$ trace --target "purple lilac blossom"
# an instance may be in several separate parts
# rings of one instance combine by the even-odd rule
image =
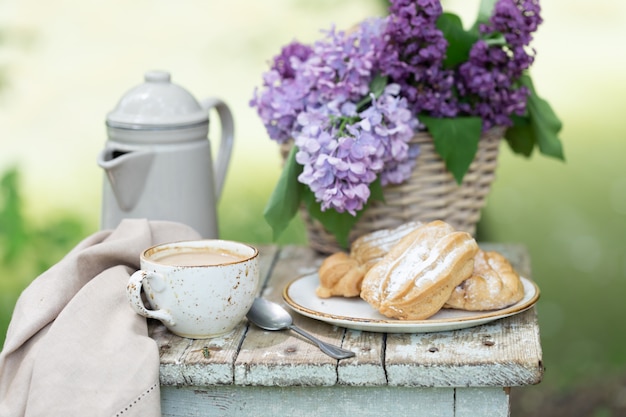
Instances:
[[[472,47],[468,61],[462,64],[458,69],[457,89],[462,102],[459,107],[463,113],[482,117],[484,131],[496,126],[509,126],[513,124],[511,115],[524,115],[527,99],[531,92],[526,87],[518,85],[517,81],[524,71],[529,68],[534,59],[534,50],[530,54],[527,49],[533,34],[541,22],[539,0],[500,0],[495,4],[494,12],[489,24],[481,25],[480,33],[487,36],[499,33],[503,35],[506,41],[506,45],[489,44],[481,39]]]
[[[490,21],[493,30],[497,31],[503,34],[510,45],[515,46],[522,46],[529,45],[532,40],[532,35],[543,21],[540,15],[541,10],[539,0],[510,0],[506,1],[499,1],[495,6],[494,13]],[[483,29],[489,31],[489,25]]]
[[[309,187],[320,204],[323,211],[331,208],[339,212],[346,211],[353,215],[364,207],[370,196],[369,186],[380,176],[382,184],[399,183],[407,179],[415,163],[416,149],[408,145],[418,122],[407,107],[407,100],[398,96],[399,86],[392,84],[387,86],[381,96],[373,100],[371,105],[354,117],[351,113],[329,118],[325,109],[317,109],[301,114],[297,121],[304,127],[295,138],[295,144],[299,149],[295,160],[304,167],[298,180]]]
[[[363,208],[370,195],[369,185],[380,176],[382,185],[401,182],[410,177],[417,150],[408,143],[419,123],[408,107],[407,100],[399,95],[401,89],[395,84],[388,85],[377,99],[370,92],[370,83],[376,74],[378,58],[385,46],[384,39],[386,19],[369,19],[352,32],[337,31],[333,28],[326,32],[325,37],[308,49],[303,49],[302,45],[295,43],[284,49],[274,61],[274,65],[264,76],[264,91],[256,92],[251,104],[256,107],[272,139],[282,142],[292,137],[298,149],[295,161],[304,167],[298,180],[309,187],[323,210],[332,209],[354,215]]]
[[[383,46],[382,30],[383,26],[380,19],[370,19],[363,22],[358,29],[352,32],[337,31],[333,28],[326,32],[326,38],[313,44],[313,55],[300,68],[298,76],[304,80],[312,80],[315,86],[307,99],[307,106],[316,106],[327,103],[332,102],[339,106],[344,102],[357,102],[369,94],[369,85],[374,75],[375,64],[379,53]]]
[[[308,45],[304,45],[296,41],[294,41],[282,48],[281,53],[274,58],[272,69],[275,69],[279,74],[282,79],[291,79],[295,78],[297,62],[302,62],[306,61],[312,52],[312,48]],[[293,60],[297,58],[297,61]]]
[[[251,104],[256,108],[271,138],[281,143],[293,138],[298,149],[295,160],[304,167],[298,180],[309,187],[324,210],[330,209],[355,215],[370,198],[369,185],[379,177],[383,185],[401,183],[410,177],[419,149],[408,144],[419,124],[415,116],[421,112],[437,117],[454,117],[462,115],[474,115],[482,117],[484,131],[495,125],[510,125],[512,114],[523,114],[529,91],[515,83],[534,60],[534,51],[528,52],[527,47],[541,20],[538,0],[498,0],[489,24],[481,25],[480,30],[485,39],[501,33],[508,44],[502,46],[480,40],[471,49],[469,59],[456,72],[442,68],[448,43],[435,23],[443,11],[439,0],[391,0],[390,15],[384,19],[369,19],[350,32],[327,30],[323,39],[310,46],[294,42],[283,48],[264,77],[263,88],[255,91]],[[370,82],[380,73],[389,77],[390,83],[378,98],[370,94]]]
[[[294,41],[282,49],[280,54],[274,58],[271,69],[263,75],[263,88],[260,92],[257,88],[249,105],[257,108],[257,112],[264,124],[270,138],[280,143],[284,143],[292,137],[292,132],[297,116],[304,109],[305,99],[313,85],[304,84],[296,78],[298,69],[310,56],[312,52],[312,47]]]
[[[436,26],[436,22],[443,10],[439,0],[392,0],[389,9],[389,15],[385,36],[387,41],[379,63],[381,72],[400,85],[414,115],[424,112],[436,117],[453,117],[457,115],[457,109],[453,92],[454,81],[453,72],[443,68],[443,62],[448,44],[442,33]]]

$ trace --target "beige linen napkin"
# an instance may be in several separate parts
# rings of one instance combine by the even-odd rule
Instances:
[[[178,240],[199,239],[200,235],[183,224],[132,219],[123,221],[114,231],[100,231],[82,241],[58,263],[34,280],[17,301],[0,358],[0,416],[118,416],[160,416],[159,353],[155,342],[148,337],[147,321],[132,310],[126,298],[126,287],[130,274],[139,268],[139,255],[145,249],[155,244]]]

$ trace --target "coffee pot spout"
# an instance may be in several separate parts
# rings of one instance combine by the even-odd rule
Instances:
[[[105,171],[111,190],[120,209],[126,212],[131,211],[137,203],[144,189],[149,172],[154,159],[155,153],[149,150],[124,152],[109,148],[105,148],[99,154],[97,160],[98,165]]]

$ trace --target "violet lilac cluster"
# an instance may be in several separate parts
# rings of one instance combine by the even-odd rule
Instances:
[[[527,50],[532,34],[541,22],[539,0],[498,0],[489,24],[480,25],[481,38],[471,48],[468,61],[453,70],[444,66],[448,42],[436,24],[443,11],[439,0],[391,0],[388,17],[367,20],[350,32],[327,30],[323,39],[310,46],[295,41],[283,48],[263,77],[263,87],[255,91],[250,105],[256,108],[270,137],[281,144],[293,138],[297,151],[296,162],[304,167],[298,180],[309,187],[324,210],[330,209],[355,215],[369,200],[371,183],[377,179],[383,184],[399,184],[410,177],[418,150],[408,143],[415,131],[422,127],[417,119],[420,114],[436,117],[478,116],[482,118],[484,131],[496,125],[511,126],[511,116],[524,114],[529,91],[516,81],[533,61],[534,55]],[[384,77],[387,86],[374,93],[371,82]],[[501,35],[507,44],[486,41]]]
[[[399,85],[390,83],[378,98],[373,98],[371,105],[359,113],[355,113],[356,109],[351,103],[343,105],[342,116],[328,118],[326,112],[318,109],[301,114],[298,120],[303,129],[295,138],[295,144],[298,148],[295,160],[304,167],[298,180],[309,187],[324,210],[331,208],[339,212],[346,211],[353,215],[364,207],[370,196],[369,186],[380,175],[382,185],[402,182],[410,176],[416,159],[418,148],[409,146],[408,142],[414,134],[414,126],[417,122],[412,114],[407,108],[406,99],[398,97]]]
[[[281,143],[291,138],[298,149],[295,160],[304,167],[298,180],[309,187],[324,211],[331,208],[339,212],[348,212],[353,215],[363,208],[370,196],[370,184],[380,177],[381,184],[400,183],[410,176],[418,150],[408,144],[417,126],[417,119],[409,109],[406,99],[399,95],[400,87],[396,84],[389,84],[376,97],[370,90],[370,85],[376,74],[378,58],[383,47],[385,19],[372,19],[362,23],[355,30],[348,33],[331,29],[322,40],[315,43],[309,52],[296,42],[284,48],[265,77],[263,91],[257,91],[252,101],[264,121],[271,138]]]
[[[270,138],[282,144],[292,137],[292,132],[298,116],[303,110],[310,88],[299,81],[296,77],[298,68],[306,61],[313,51],[311,47],[295,41],[282,48],[280,55],[274,57],[270,70],[263,74],[263,91],[256,90],[250,104],[257,108],[257,112],[264,124]]]
[[[489,23],[481,25],[480,30],[485,39],[500,33],[506,39],[506,44],[490,43],[483,39],[476,42],[470,52],[469,60],[459,67],[456,86],[460,97],[459,109],[462,113],[481,117],[483,121],[483,131],[495,126],[509,126],[513,124],[511,115],[524,115],[530,90],[516,82],[534,60],[534,51],[527,50],[533,35],[541,21],[539,0],[501,0],[496,3],[494,11]]]
[[[443,67],[448,43],[443,34],[435,25],[443,10],[439,0],[393,0],[390,4],[386,33],[387,41],[379,62],[380,71],[401,86],[402,93],[407,99],[414,114],[425,113],[435,117],[455,117],[457,113],[456,101],[453,93],[454,79],[454,72]]]

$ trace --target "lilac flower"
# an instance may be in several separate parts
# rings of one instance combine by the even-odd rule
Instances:
[[[299,149],[295,160],[304,167],[298,180],[309,187],[320,204],[322,210],[333,209],[340,213],[346,211],[353,215],[364,207],[370,196],[369,186],[380,176],[382,184],[399,183],[407,179],[415,163],[416,149],[410,147],[408,143],[412,136],[417,125],[417,120],[408,109],[406,99],[398,96],[399,86],[393,84],[387,86],[379,98],[373,98],[370,106],[355,116],[351,113],[341,113],[332,117],[325,117],[329,112],[322,107],[301,114],[298,118],[298,123],[303,127],[295,138],[295,144]]]
[[[540,15],[540,7],[539,0],[506,0],[497,2],[492,18],[490,19],[491,27],[488,25],[481,30],[488,32],[495,31],[503,33],[508,44],[514,47],[529,45],[532,39],[532,35],[543,21]]]
[[[339,103],[343,101],[357,102],[369,93],[369,84],[374,75],[375,62],[383,44],[382,39],[382,26],[380,20],[372,19],[362,23],[357,31],[349,33],[332,29],[326,32],[326,38],[313,44],[313,53],[312,58],[303,63],[299,76],[304,80],[313,80],[315,86],[310,95],[307,104],[312,105],[330,102]]]
[[[276,70],[282,79],[291,79],[295,78],[295,73],[298,62],[304,62],[311,55],[312,51],[311,47],[307,45],[304,45],[296,41],[294,41],[282,49],[280,54],[274,58],[273,62],[272,69]]]
[[[494,126],[509,126],[513,125],[511,115],[523,115],[526,108],[526,102],[530,92],[526,87],[518,85],[517,81],[525,70],[529,68],[534,59],[534,51],[531,55],[526,49],[532,38],[532,34],[541,22],[539,0],[499,0],[495,6],[494,12],[489,24],[482,25],[480,29],[482,34],[487,36],[499,33],[503,35],[506,41],[506,45],[490,44],[483,40],[478,41],[471,49],[469,60],[459,67],[456,86],[462,99],[459,109],[464,113],[482,117],[484,131]]]
[[[325,37],[307,50],[295,43],[284,49],[264,78],[264,90],[256,92],[251,104],[256,107],[272,139],[282,142],[292,137],[298,149],[295,161],[304,167],[298,180],[309,187],[324,210],[330,209],[355,215],[370,198],[369,185],[380,176],[382,184],[399,183],[407,179],[415,162],[416,150],[409,147],[408,143],[418,125],[416,118],[408,108],[408,101],[400,95],[400,87],[395,84],[387,86],[379,98],[370,93],[370,84],[376,73],[378,61],[385,46],[386,19],[372,19],[362,23],[357,30],[348,33],[331,29],[325,33]]]
[[[400,85],[414,113],[426,112],[436,117],[456,117],[456,107],[453,91],[454,80],[452,71],[443,69],[443,62],[448,44],[442,33],[436,26],[436,21],[443,11],[439,0],[393,0],[390,5],[390,13],[385,34],[388,40],[382,53],[379,64],[382,73],[387,75]]]
[[[264,124],[270,138],[282,143],[290,139],[292,130],[298,115],[304,108],[305,100],[313,85],[304,83],[296,77],[298,68],[313,53],[311,48],[295,41],[282,49],[281,54],[275,57],[271,68],[263,77],[263,90],[255,89],[254,96],[249,105],[257,107],[257,112]]]
[[[255,107],[270,137],[280,143],[293,139],[297,148],[296,161],[303,169],[297,180],[309,187],[323,211],[330,209],[355,215],[367,202],[370,196],[370,185],[378,179],[385,185],[402,183],[411,176],[420,149],[409,144],[414,132],[424,128],[417,120],[419,114],[442,118],[472,115],[481,117],[484,131],[494,126],[511,126],[511,116],[525,114],[529,89],[519,85],[519,77],[533,64],[534,52],[528,48],[532,35],[541,22],[539,0],[498,0],[489,23],[480,26],[480,39],[472,47],[467,61],[453,69],[444,67],[448,42],[436,24],[443,12],[440,0],[390,0],[389,17],[365,20],[353,31],[345,32],[330,28],[320,40],[309,46],[295,41],[283,48],[263,77],[263,86],[255,91],[250,104]]]

